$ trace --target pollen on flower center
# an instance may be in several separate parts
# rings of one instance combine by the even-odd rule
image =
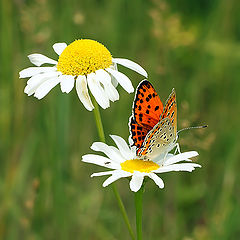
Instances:
[[[106,47],[96,41],[87,39],[82,39],[80,40],[76,40],[66,47],[59,57],[57,66],[57,70],[61,72],[65,75],[79,76],[80,75],[86,75],[96,71],[96,70],[108,68],[112,63],[112,57],[110,53]]]
[[[152,161],[145,161],[138,159],[134,159],[130,160],[126,160],[125,162],[121,163],[121,166],[122,170],[132,173],[135,171],[143,172],[148,173],[159,168],[159,165],[155,163]]]

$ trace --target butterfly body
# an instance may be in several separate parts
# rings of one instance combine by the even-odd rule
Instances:
[[[136,91],[136,94],[133,106],[133,113],[130,119],[130,127],[131,137],[133,141],[133,145],[137,148],[136,152],[137,156],[141,159],[146,160],[152,159],[162,154],[165,154],[170,151],[176,146],[177,136],[177,113],[176,94],[174,88],[165,104],[164,109],[160,98],[151,84],[148,80],[143,80],[139,85]]]

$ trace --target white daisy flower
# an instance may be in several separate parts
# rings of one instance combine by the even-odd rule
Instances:
[[[92,174],[91,177],[98,176],[111,175],[108,179],[103,182],[103,187],[105,187],[117,180],[121,178],[127,177],[131,177],[130,185],[130,189],[136,193],[141,187],[144,179],[144,177],[149,177],[156,183],[159,188],[164,188],[164,181],[156,174],[163,173],[173,171],[186,171],[191,172],[197,167],[201,167],[200,165],[195,163],[191,163],[190,158],[197,156],[199,154],[195,151],[193,151],[182,153],[176,155],[168,153],[165,157],[161,155],[150,161],[144,161],[138,158],[135,153],[136,151],[135,147],[129,147],[123,138],[115,135],[110,135],[114,141],[117,146],[117,148],[113,146],[108,146],[107,144],[100,142],[94,142],[91,147],[92,150],[97,151],[103,152],[107,157],[102,156],[94,154],[88,154],[83,156],[82,159],[83,162],[91,163],[109,168],[114,170],[96,173]]]
[[[88,92],[88,88],[100,106],[104,109],[108,108],[110,105],[110,101],[115,101],[119,99],[119,94],[116,88],[118,82],[128,93],[132,93],[134,89],[130,80],[127,76],[117,70],[117,63],[137,72],[147,78],[147,72],[139,65],[127,59],[113,58],[107,48],[97,41],[86,39],[73,41],[69,46],[65,43],[57,43],[53,45],[53,50],[59,55],[58,62],[41,54],[32,54],[28,56],[29,60],[37,67],[30,67],[21,71],[20,73],[20,78],[30,78],[27,82],[24,92],[29,96],[33,94],[36,98],[41,99],[48,94],[50,90],[60,83],[61,91],[67,93],[71,92],[76,82],[76,90],[79,98],[87,110],[91,111],[94,107]],[[51,64],[51,67],[48,66],[40,67],[44,64]]]

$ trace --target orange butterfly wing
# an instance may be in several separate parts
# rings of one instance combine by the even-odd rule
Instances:
[[[174,132],[176,136],[177,128],[177,109],[176,94],[175,89],[173,89],[168,99],[167,100],[162,113],[160,117],[160,121],[161,120],[165,118],[169,118],[174,129]]]
[[[161,115],[163,111],[163,105],[157,93],[149,81],[143,80],[138,86],[136,92],[135,99],[133,105],[133,113],[129,123],[130,130],[131,136],[135,146],[139,149],[141,147],[145,137],[150,130],[159,122]]]
[[[138,85],[136,93],[133,108],[133,114],[134,118],[139,125],[146,126],[149,130],[153,128],[155,124],[159,122],[160,117],[163,111],[163,105],[157,93],[149,81],[145,80],[144,80]]]
[[[157,126],[152,130],[150,136],[149,133],[145,139],[140,148],[137,149],[137,155],[142,156],[147,156],[152,154],[151,152],[155,145],[163,145],[164,144],[161,144],[157,143],[155,134],[159,134],[159,137],[157,137],[158,141],[164,141],[165,138],[170,140],[169,142],[164,143],[166,147],[167,147],[175,141],[177,132],[177,111],[176,94],[174,89],[173,89],[168,99],[167,100],[162,113],[160,117],[159,126],[155,125]],[[160,135],[159,129],[161,129],[162,125],[164,125],[164,128],[162,128],[162,131]],[[158,153],[162,150],[163,150],[163,146],[160,146],[162,147],[162,149],[158,149]],[[172,126],[168,127],[165,123],[165,121],[167,124]],[[165,129],[170,128],[167,130]],[[168,137],[166,136],[169,135]]]
[[[140,148],[145,138],[145,137],[149,131],[150,130],[144,127],[145,126],[140,126],[134,119],[132,115],[129,120],[129,126],[131,134],[131,137],[133,141],[133,145],[137,147],[138,148]]]

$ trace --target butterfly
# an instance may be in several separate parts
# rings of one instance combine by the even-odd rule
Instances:
[[[153,159],[157,156],[161,154],[166,154],[170,151],[176,146],[178,147],[177,142],[177,111],[176,94],[174,88],[172,91],[164,106],[152,84],[147,80],[143,80],[138,86],[136,90],[135,98],[133,104],[133,109],[132,114],[129,120],[130,136],[132,140],[133,144],[136,148],[136,153],[139,158],[144,160],[148,160]]]

